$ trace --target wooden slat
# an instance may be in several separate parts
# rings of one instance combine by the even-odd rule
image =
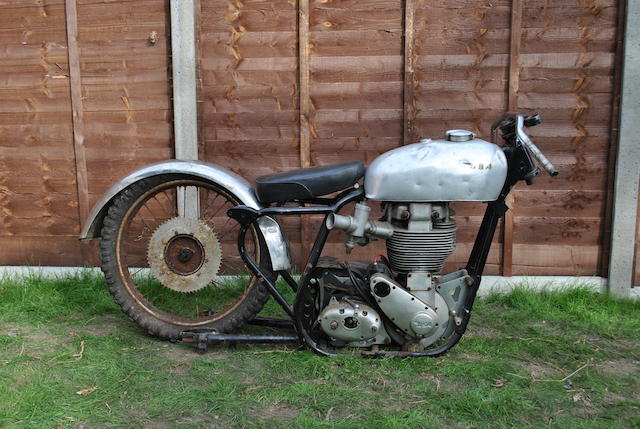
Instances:
[[[509,68],[508,105],[508,111],[517,111],[518,107],[519,73],[520,73],[520,53],[522,30],[522,17],[523,7],[522,0],[513,0],[511,12],[511,24],[510,45]],[[513,272],[514,215],[512,210],[508,210],[504,216],[503,223],[502,274],[507,277],[512,276]],[[510,208],[513,207],[514,201],[513,191],[507,198],[506,203]]]
[[[511,111],[516,111],[518,107],[519,73],[520,73],[520,56],[522,32],[522,8],[523,10],[522,0],[513,0],[512,6],[511,19],[510,45],[509,68],[508,108]]]
[[[89,200],[86,154],[84,139],[83,103],[82,96],[79,50],[77,39],[78,34],[77,11],[76,0],[65,0],[65,6],[67,33],[68,56],[69,66],[73,132],[74,149],[77,185],[79,221],[81,227],[83,222],[87,219],[89,211]]]
[[[0,254],[0,265],[7,265],[62,266],[81,266],[87,262],[84,255],[93,258],[89,262],[95,262],[95,255],[89,255],[86,246],[81,243],[76,236],[60,235],[55,236],[48,232],[44,232],[42,236],[0,236],[0,246],[3,250]]]
[[[309,116],[311,108],[309,81],[309,60],[310,56],[309,35],[309,0],[299,0],[298,44],[299,50],[299,61],[298,65],[299,71],[299,83],[300,147],[300,164],[302,168],[307,168],[311,166],[310,153],[310,136]]]
[[[310,46],[309,41],[310,13],[309,0],[298,0],[298,62],[299,84],[299,112],[300,164],[301,168],[309,168],[311,165],[311,147],[310,114],[311,110],[310,87]],[[302,254],[302,258],[306,258],[310,252],[312,237],[310,223],[310,216],[301,216],[300,223]]]
[[[404,116],[403,139],[403,145],[412,144],[414,139],[413,127],[413,123],[415,115],[415,107],[414,90],[415,86],[414,77],[414,12],[415,3],[414,0],[405,0],[404,5],[404,68],[403,99]]]

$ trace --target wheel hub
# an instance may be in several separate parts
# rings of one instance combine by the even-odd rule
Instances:
[[[167,265],[171,270],[177,274],[185,276],[195,273],[201,268],[205,258],[203,245],[195,237],[188,235],[178,235],[171,238],[166,246],[164,253],[164,258]]]
[[[150,240],[147,255],[150,270],[154,277],[160,281],[165,288],[180,292],[194,292],[206,287],[217,274],[221,264],[222,250],[219,240],[209,225],[201,220],[182,217],[175,217],[160,225],[154,232]]]

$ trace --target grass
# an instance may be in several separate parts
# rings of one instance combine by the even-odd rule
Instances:
[[[162,342],[150,337],[126,318],[113,302],[100,277],[84,274],[57,280],[32,277],[0,280],[0,428],[186,427],[264,428],[279,427],[308,428],[438,428],[442,427],[465,428],[627,428],[640,426],[640,304],[613,299],[578,288],[555,293],[519,289],[506,296],[493,295],[478,301],[467,335],[451,353],[438,359],[400,359],[322,358],[310,352],[270,346],[243,346],[213,349],[201,356],[185,345]],[[266,311],[273,313],[278,309],[270,302]]]

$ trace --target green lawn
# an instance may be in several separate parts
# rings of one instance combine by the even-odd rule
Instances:
[[[57,280],[30,278],[0,281],[0,428],[184,427],[425,428],[525,427],[550,428],[640,428],[640,304],[615,300],[579,288],[560,293],[540,293],[518,290],[507,296],[494,296],[478,300],[467,335],[446,357],[431,359],[400,359],[322,358],[308,351],[297,351],[278,346],[239,346],[233,349],[215,348],[200,356],[186,345],[163,342],[150,337],[122,314],[108,294],[101,278],[89,274]]]

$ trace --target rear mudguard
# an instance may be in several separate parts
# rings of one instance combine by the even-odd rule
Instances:
[[[99,237],[108,208],[119,193],[141,180],[155,176],[169,174],[178,174],[201,179],[224,188],[240,199],[243,204],[254,209],[264,208],[256,199],[254,191],[248,181],[236,174],[224,168],[214,164],[197,161],[186,161],[170,160],[143,167],[131,173],[113,185],[94,206],[82,229],[80,236],[80,240],[88,240]],[[270,256],[273,271],[288,270],[291,266],[287,243],[277,221],[271,217],[263,216],[258,219],[257,223],[266,243]]]

